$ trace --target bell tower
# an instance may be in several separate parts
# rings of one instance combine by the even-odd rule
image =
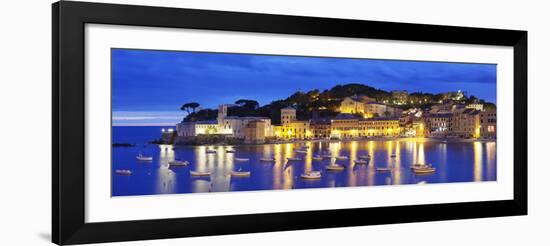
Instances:
[[[289,107],[281,109],[281,123],[282,125],[286,125],[296,120],[296,109],[295,109],[291,107]]]

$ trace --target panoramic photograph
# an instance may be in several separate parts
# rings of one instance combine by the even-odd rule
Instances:
[[[497,65],[491,64],[369,59],[275,55],[127,49],[112,48],[111,52],[112,124],[111,145],[111,196],[122,196],[280,190],[374,186],[423,185],[465,182],[497,181],[496,138],[497,134],[496,93]]]

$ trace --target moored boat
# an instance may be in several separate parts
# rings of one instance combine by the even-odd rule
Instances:
[[[330,154],[324,154],[322,155],[323,159],[331,159],[332,157],[332,155]]]
[[[237,151],[233,149],[229,149],[225,151],[227,152],[225,153],[234,153]]]
[[[391,154],[390,158],[391,157],[392,158],[396,158],[397,155],[395,153]]]
[[[364,165],[368,164],[369,161],[367,160],[361,159],[359,160],[355,160],[354,163],[356,164],[360,164]]]
[[[235,157],[234,160],[237,161],[242,162],[251,160],[248,158],[239,158]]]
[[[342,165],[334,164],[333,165],[329,165],[325,168],[329,171],[341,171],[345,169],[346,168]]]
[[[193,176],[201,177],[210,176],[211,174],[211,172],[207,171],[190,171],[190,175]]]
[[[190,163],[187,161],[173,160],[175,161],[171,161],[169,162],[170,166],[186,166]]]
[[[260,161],[263,162],[274,162],[275,160],[274,158],[266,157],[262,158],[260,158]]]
[[[359,158],[362,159],[369,159],[372,157],[369,155],[360,155]]]
[[[207,154],[214,154],[218,152],[216,150],[208,149],[205,151]]]
[[[350,158],[347,156],[336,156],[335,158],[338,160],[347,160]]]
[[[303,158],[295,157],[288,157],[287,160],[290,161],[301,161],[302,159]]]
[[[306,150],[302,150],[298,149],[300,150],[295,150],[296,153],[301,153],[304,154],[308,152]]]
[[[413,164],[409,167],[414,170],[414,169],[428,167],[428,165],[424,164],[414,163],[416,164]]]
[[[321,172],[317,171],[313,171],[305,173],[304,173],[299,176],[303,179],[320,179],[321,177]]]
[[[250,176],[251,172],[249,171],[242,171],[238,170],[240,171],[231,171],[231,176],[236,177],[246,177]]]
[[[132,173],[132,171],[131,170],[123,169],[118,169],[114,171],[116,172],[114,173],[121,175],[131,175]]]
[[[152,161],[153,159],[153,157],[151,156],[145,156],[141,154],[140,154],[136,156],[136,159],[139,161]]]
[[[427,167],[417,168],[413,169],[414,173],[417,174],[431,174],[435,172],[436,170],[436,168],[429,166],[431,167]]]

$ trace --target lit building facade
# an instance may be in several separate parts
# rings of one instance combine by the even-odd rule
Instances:
[[[400,122],[399,118],[395,117],[378,117],[380,118],[363,119],[359,120],[358,124],[359,126],[359,130],[360,136],[365,136],[369,137],[373,136],[380,137],[380,136],[395,137],[400,136],[401,132]]]
[[[310,129],[310,121],[301,121],[297,120],[296,113],[296,108],[288,107],[281,109],[281,121],[282,125],[274,127],[274,136],[278,138],[289,139],[305,139],[312,138],[313,134]]]
[[[453,114],[449,135],[462,138],[479,138],[481,133],[480,118],[480,111],[471,108],[467,109],[464,109],[455,111]]]
[[[266,135],[266,127],[268,127],[267,122],[266,122],[262,120],[251,120],[246,124],[245,129],[244,139],[245,143],[254,144],[258,144],[265,143]]]
[[[496,110],[488,110],[480,113],[480,122],[481,128],[480,132],[481,138],[492,139],[496,139],[497,129],[497,123]]]
[[[310,123],[310,129],[312,133],[314,138],[329,138],[330,136],[331,128],[331,124],[330,120],[326,119],[315,119],[317,120],[312,120]]]
[[[213,121],[179,122],[181,123],[176,124],[177,135],[184,137],[192,137],[200,135],[209,135],[213,134],[222,135],[226,135],[241,139],[246,139],[247,130],[246,129],[248,123],[259,121],[263,122],[262,127],[264,137],[268,137],[273,136],[273,128],[271,124],[271,119],[264,117],[245,117],[227,116],[228,108],[230,105],[225,104],[219,106],[217,120]]]
[[[339,138],[337,139],[359,137],[359,119],[350,114],[340,114],[331,120],[330,137],[333,138]]]
[[[374,102],[370,102],[366,104],[365,103],[365,108],[364,113],[366,117],[366,118],[379,117],[392,117],[399,116],[401,115],[403,111],[401,109],[392,107],[382,103]]]
[[[440,113],[436,114],[430,114],[425,117],[427,136],[434,137],[445,137],[449,135],[452,123],[453,115],[452,113]]]

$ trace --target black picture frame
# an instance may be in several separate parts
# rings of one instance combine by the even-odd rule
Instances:
[[[62,1],[53,4],[52,63],[52,147],[52,242],[59,244],[76,244],[231,234],[369,225],[522,215],[527,215],[527,31],[505,30],[341,19],[245,13],[187,9]],[[85,223],[85,123],[84,44],[86,23],[112,24],[136,26],[182,28],[322,36],[450,43],[492,45],[513,47],[514,112],[514,198],[510,200],[452,203],[443,204],[364,208],[221,216],[92,223]]]

